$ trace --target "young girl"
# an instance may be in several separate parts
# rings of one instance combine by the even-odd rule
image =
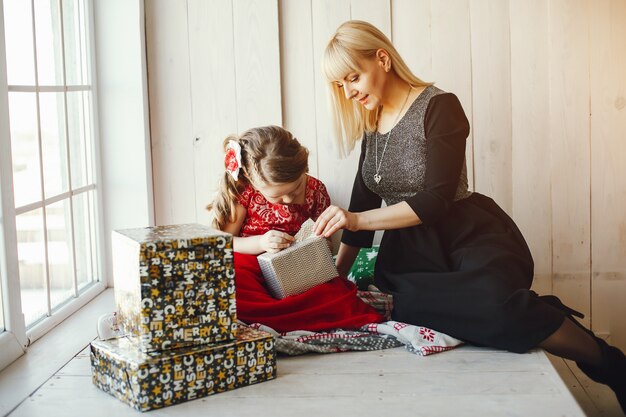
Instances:
[[[308,151],[286,130],[276,126],[267,126],[250,129],[239,136],[229,136],[224,140],[225,158],[225,171],[217,197],[207,208],[215,213],[214,226],[233,235],[237,310],[238,318],[247,323],[260,323],[282,332],[297,330],[317,331],[338,328],[357,328],[369,323],[382,321],[383,317],[356,296],[356,285],[340,277],[315,287],[301,294],[279,300],[272,297],[265,286],[256,255],[265,252],[275,253],[291,245],[294,235],[308,218],[316,219],[330,204],[330,199],[325,187],[320,181],[308,174]]]

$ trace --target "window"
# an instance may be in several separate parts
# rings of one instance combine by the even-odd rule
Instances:
[[[87,10],[88,0],[2,0],[3,7],[11,155],[14,197],[16,238],[21,304],[26,328],[31,327],[58,310],[98,281],[100,266],[97,213],[97,187],[96,183],[93,80],[91,69],[90,19]]]
[[[0,334],[4,332],[5,330],[4,317],[3,298],[2,300],[3,295],[2,290],[2,278],[0,274]],[[1,264],[0,267],[1,269]]]

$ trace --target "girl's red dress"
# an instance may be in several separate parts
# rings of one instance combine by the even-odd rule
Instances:
[[[280,300],[273,298],[264,285],[264,280],[256,256],[235,252],[234,260],[238,319],[246,323],[260,323],[282,332],[297,330],[321,331],[337,328],[358,328],[366,324],[383,321],[383,317],[355,295],[357,290],[354,284],[340,277],[335,278],[328,282],[317,286],[303,293]],[[294,235],[308,218],[316,219],[330,205],[330,198],[322,182],[311,176],[307,176],[304,204],[274,204],[267,201],[263,195],[250,186],[246,187],[238,202],[247,209],[247,215],[240,231],[242,237],[261,235],[270,230],[277,230]]]

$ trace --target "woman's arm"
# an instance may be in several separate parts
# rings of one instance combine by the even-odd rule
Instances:
[[[227,223],[222,230],[233,235],[233,247],[234,251],[245,254],[257,255],[264,252],[274,253],[290,246],[294,239],[291,235],[279,231],[271,230],[263,235],[244,237],[238,237],[246,215],[246,208],[239,204],[236,204],[235,221],[231,223]]]
[[[315,233],[328,238],[337,231],[341,229],[345,229],[351,231],[365,231],[388,230],[420,225],[421,221],[413,209],[405,201],[391,206],[354,213],[337,206],[330,206],[318,219],[314,228]]]

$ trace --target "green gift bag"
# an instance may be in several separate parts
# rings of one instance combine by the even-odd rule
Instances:
[[[347,278],[351,281],[355,283],[360,290],[367,290],[369,285],[374,283],[374,270],[379,248],[378,244],[370,248],[361,248],[352,266],[349,271]]]

